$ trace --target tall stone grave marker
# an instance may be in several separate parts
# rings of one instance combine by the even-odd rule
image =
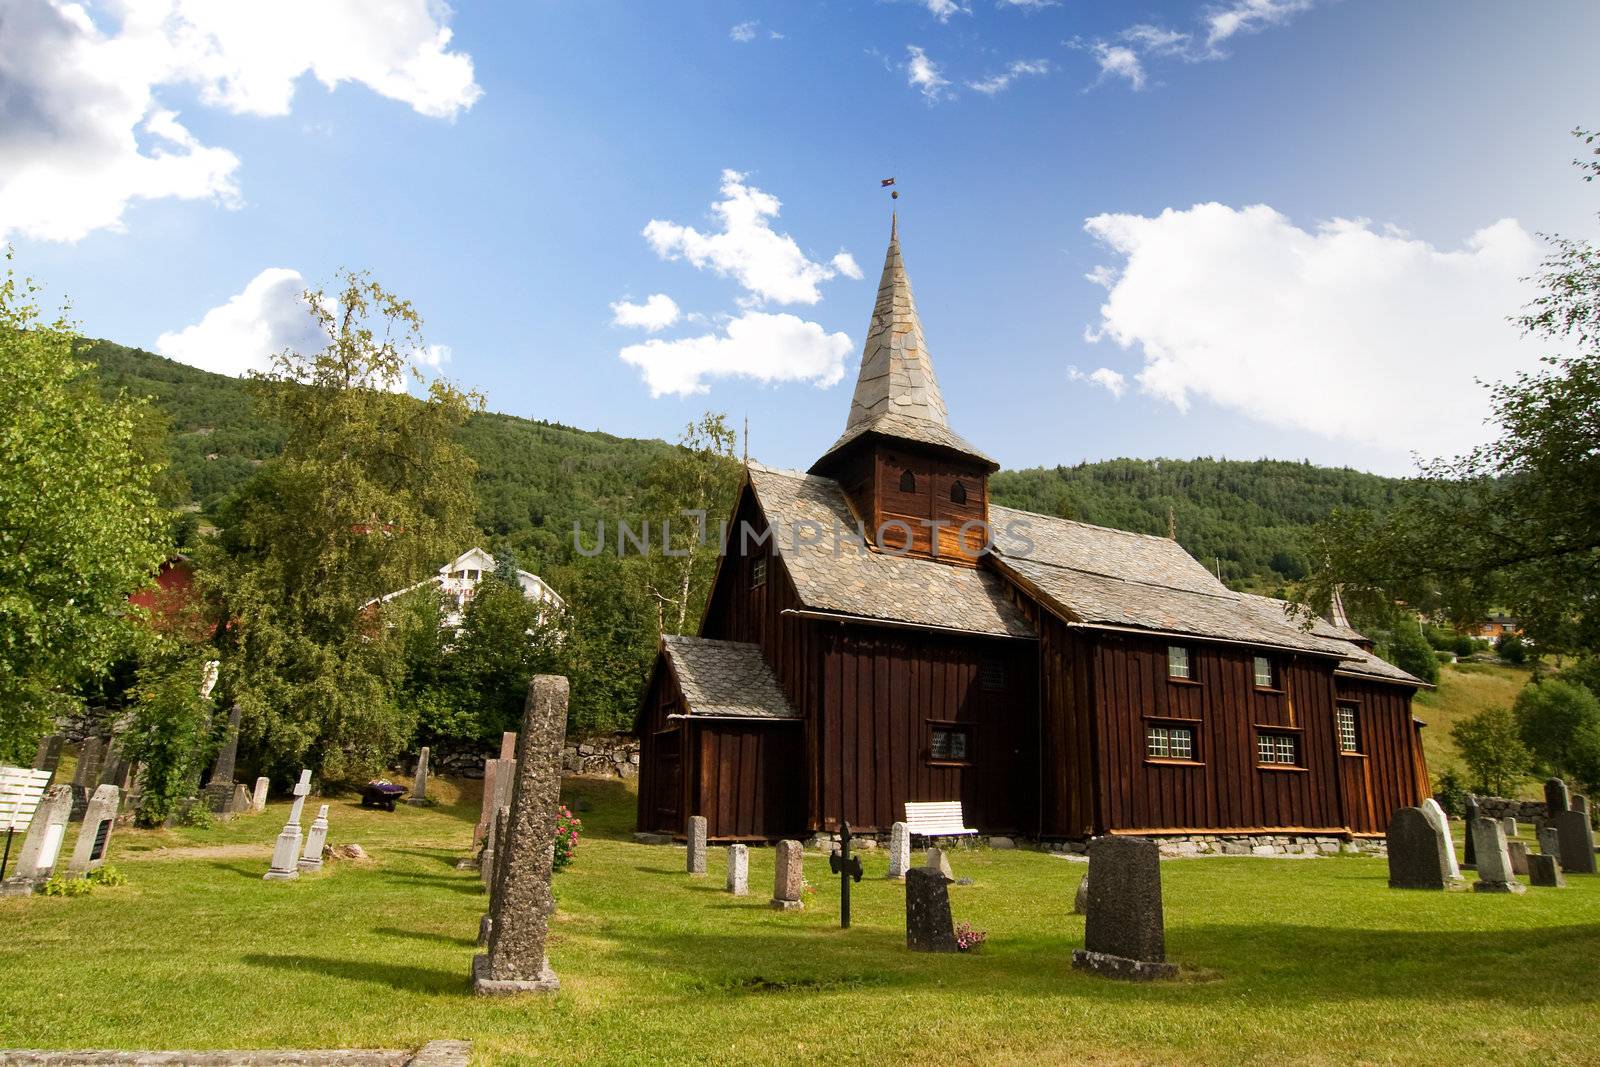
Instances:
[[[703,816],[689,816],[686,834],[687,842],[686,869],[689,874],[695,876],[704,876],[707,871],[707,819]]]
[[[556,991],[560,984],[545,955],[560,787],[560,768],[568,705],[568,680],[564,677],[540,674],[530,682],[505,837],[499,844],[492,900],[488,951],[474,958],[472,970],[472,992],[483,995]]]
[[[1173,977],[1178,968],[1166,962],[1165,953],[1159,850],[1154,842],[1137,838],[1102,836],[1089,842],[1089,895],[1085,928],[1085,948],[1073,952],[1073,967],[1131,981]]]
[[[955,877],[945,850],[935,847],[930,847],[925,850],[923,866],[937,870],[947,879],[954,882]]]
[[[32,882],[48,879],[55,867],[71,814],[73,795],[71,785],[60,784],[49,787],[35,810],[20,852],[6,882],[20,886],[22,891],[31,893]]]
[[[1518,882],[1512,869],[1502,824],[1494,818],[1480,817],[1472,824],[1471,831],[1476,839],[1475,848],[1478,864],[1479,879],[1474,885],[1474,892],[1523,893],[1527,889]]]
[[[1555,854],[1540,854],[1528,855],[1530,885],[1536,887],[1563,888],[1566,884]]]
[[[1464,857],[1462,863],[1463,867],[1474,867],[1476,863],[1475,848],[1475,836],[1473,828],[1479,815],[1479,809],[1476,796],[1469,795],[1465,804],[1464,817],[1465,830],[1464,837]]]
[[[1517,875],[1526,877],[1529,873],[1529,850],[1525,842],[1512,840],[1507,842],[1507,850],[1512,872]]]
[[[256,778],[250,804],[251,811],[258,814],[264,812],[268,797],[269,779],[264,776]]]
[[[235,793],[233,778],[235,769],[240,730],[241,712],[239,705],[235,704],[230,709],[227,729],[215,759],[205,794],[208,809],[215,813],[231,812]]]
[[[46,770],[53,772],[58,768],[61,754],[65,739],[63,735],[56,733],[41,739],[37,749],[33,765],[35,769]]]
[[[1559,834],[1553,825],[1547,825],[1536,830],[1540,853],[1557,857],[1559,856]]]
[[[1590,812],[1588,799],[1585,795],[1579,794],[1570,795],[1569,804],[1569,810],[1580,811],[1586,815]]]
[[[298,878],[299,874],[298,862],[301,850],[302,836],[300,821],[306,797],[309,793],[311,773],[309,769],[303,769],[299,780],[293,789],[294,800],[289,817],[276,842],[270,868],[263,877],[267,880],[286,880]]]
[[[68,870],[71,875],[80,876],[98,869],[104,864],[117,814],[120,792],[115,786],[103,785],[96,788],[86,807],[83,821]]]
[[[803,909],[802,894],[804,884],[803,873],[803,849],[799,841],[785,840],[779,842],[775,850],[775,875],[774,894],[770,905],[776,910],[799,910]]]
[[[931,952],[953,952],[958,951],[948,893],[950,880],[935,867],[921,867],[906,871],[906,937],[908,950]]]
[[[432,803],[428,798],[426,794],[429,772],[429,759],[430,751],[428,746],[424,746],[419,749],[414,780],[410,796],[406,802],[412,805],[426,806]]]
[[[748,894],[748,847],[743,844],[733,844],[727,848],[727,869],[726,890],[733,895],[742,896]]]
[[[1387,829],[1386,841],[1390,888],[1442,890],[1451,886],[1450,864],[1451,852],[1447,838],[1421,807],[1407,807],[1396,810]]]
[[[84,815],[89,799],[90,791],[97,786],[101,762],[102,744],[100,737],[90,736],[85,738],[81,745],[72,783],[74,796],[73,819],[77,820]]]
[[[1434,826],[1443,839],[1448,862],[1448,876],[1453,883],[1461,880],[1460,868],[1455,852],[1447,817],[1442,808],[1434,798],[1430,797],[1423,801],[1421,808],[1423,812]]]
[[[1554,820],[1554,827],[1557,837],[1559,864],[1566,874],[1596,874],[1596,862],[1592,832],[1588,812],[1575,807],[1557,814]]]
[[[903,822],[894,822],[891,827],[889,849],[887,878],[904,881],[906,872],[910,867],[911,845],[911,835],[907,824]]]
[[[329,824],[328,819],[329,804],[322,804],[305,837],[305,844],[297,865],[300,872],[307,873],[318,873],[323,867],[323,851]]]
[[[501,761],[493,758],[485,760],[479,818],[474,827],[471,847],[476,850],[486,837],[497,811],[495,801],[496,783]]]
[[[108,784],[117,786],[125,795],[131,786],[133,777],[133,764],[123,755],[123,739],[119,736],[111,739],[107,744],[106,751],[98,784]]]
[[[1518,835],[1518,826],[1517,821],[1514,817],[1506,816],[1501,819],[1503,829],[1508,841]]]
[[[1570,795],[1567,785],[1564,780],[1558,777],[1551,777],[1544,783],[1544,790],[1547,819],[1553,820],[1556,815],[1570,809]]]
[[[505,839],[510,817],[510,806],[499,808],[491,825],[480,867],[480,876],[485,880],[489,894],[488,905],[480,920],[479,945],[487,947],[492,926],[492,914],[495,888],[501,854],[493,848],[493,841]]]

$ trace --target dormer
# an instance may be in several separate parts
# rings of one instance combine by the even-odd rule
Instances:
[[[999,465],[949,429],[946,407],[935,375],[900,250],[896,222],[892,224],[890,241],[845,432],[812,467],[810,472],[836,480],[846,492],[874,548],[973,566],[985,543],[988,514],[988,477]]]

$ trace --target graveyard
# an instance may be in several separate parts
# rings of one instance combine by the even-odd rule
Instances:
[[[1133,984],[1073,971],[1072,953],[1084,945],[1084,918],[1071,905],[1086,864],[1035,850],[954,849],[953,917],[988,933],[976,953],[916,953],[906,950],[903,884],[885,879],[885,851],[862,850],[864,877],[852,886],[852,929],[839,930],[839,884],[824,853],[806,851],[801,910],[770,908],[775,848],[749,848],[749,896],[724,891],[725,849],[711,845],[705,877],[687,875],[683,847],[634,843],[631,783],[611,778],[567,777],[561,799],[581,809],[585,835],[570,867],[556,875],[548,954],[562,986],[554,996],[472,997],[467,983],[486,895],[477,871],[460,869],[480,810],[480,783],[435,777],[428,788],[435,805],[368,810],[355,794],[308,799],[305,823],[321,802],[329,804],[329,846],[360,843],[368,860],[329,859],[322,871],[285,882],[262,879],[289,808],[287,798],[209,829],[117,830],[109,860],[128,880],[81,897],[0,899],[0,1046],[16,1048],[348,1048],[417,1046],[439,1037],[472,1040],[476,1062],[538,1063],[865,1060],[923,1050],[955,1062],[1336,1062],[1443,1062],[1491,1056],[1509,1062],[1592,1063],[1600,1030],[1593,962],[1600,953],[1600,877],[1571,875],[1564,890],[1531,889],[1523,895],[1388,889],[1385,860],[1348,854],[1312,859],[1216,857],[1161,862],[1167,957],[1179,970],[1172,980]]]

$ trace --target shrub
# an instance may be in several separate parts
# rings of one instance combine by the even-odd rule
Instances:
[[[119,869],[109,864],[104,864],[99,868],[88,873],[86,878],[91,884],[109,887],[121,886],[127,884],[127,878]]]
[[[137,825],[148,828],[161,825],[191,788],[211,750],[211,706],[198,695],[203,673],[202,660],[189,649],[173,646],[154,654],[139,672],[134,689],[132,724],[124,736],[123,750],[127,758],[145,766],[136,819]]]
[[[1511,796],[1532,766],[1532,755],[1522,742],[1517,725],[1510,711],[1504,708],[1488,708],[1454,725],[1450,732],[1477,788],[1489,794]]]
[[[58,876],[52,876],[38,887],[38,893],[47,896],[74,897],[86,895],[92,891],[93,885],[89,879],[85,877],[66,878]]]
[[[1516,634],[1507,633],[1498,638],[1495,645],[1496,652],[1504,662],[1514,665],[1521,665],[1525,663],[1527,658],[1527,647],[1525,641]]]
[[[988,934],[984,931],[974,929],[969,923],[961,922],[955,925],[955,936],[959,951],[977,951],[986,940]]]
[[[1519,736],[1538,762],[1550,772],[1577,779],[1592,791],[1600,782],[1600,698],[1583,686],[1560,679],[1546,679],[1528,684],[1517,697],[1513,710]]]
[[[1453,652],[1445,651],[1435,651],[1434,656],[1438,664],[1450,664],[1454,662],[1456,657]]]
[[[211,829],[214,823],[211,813],[203,798],[189,798],[190,802],[179,811],[175,821],[180,826],[198,829]]]
[[[1441,772],[1435,786],[1433,797],[1447,815],[1460,816],[1464,814],[1468,791],[1467,787],[1459,771],[1452,765]]]
[[[566,805],[561,805],[558,815],[552,870],[557,873],[569,865],[578,845],[582,823],[570,810]]]
[[[1463,635],[1459,635],[1454,642],[1453,649],[1457,656],[1461,657],[1470,656],[1476,651],[1477,644],[1471,636]]]

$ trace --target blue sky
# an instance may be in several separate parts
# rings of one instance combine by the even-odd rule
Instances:
[[[85,332],[236,372],[305,337],[293,293],[344,266],[365,267],[421,309],[432,363],[506,412],[626,435],[669,437],[708,407],[750,419],[753,456],[804,468],[841,430],[887,238],[889,203],[878,179],[896,177],[904,252],[955,429],[1010,467],[1132,456],[1275,456],[1403,473],[1412,454],[1452,452],[1486,436],[1479,379],[1532,365],[1540,352],[1507,327],[1546,231],[1593,234],[1600,192],[1575,177],[1571,127],[1600,125],[1600,74],[1586,51],[1600,33],[1597,5],[1270,0],[1164,3],[970,1],[470,4],[289,2],[204,16],[164,0],[78,7],[40,0],[0,0],[0,230],[25,270],[71,301]]]

